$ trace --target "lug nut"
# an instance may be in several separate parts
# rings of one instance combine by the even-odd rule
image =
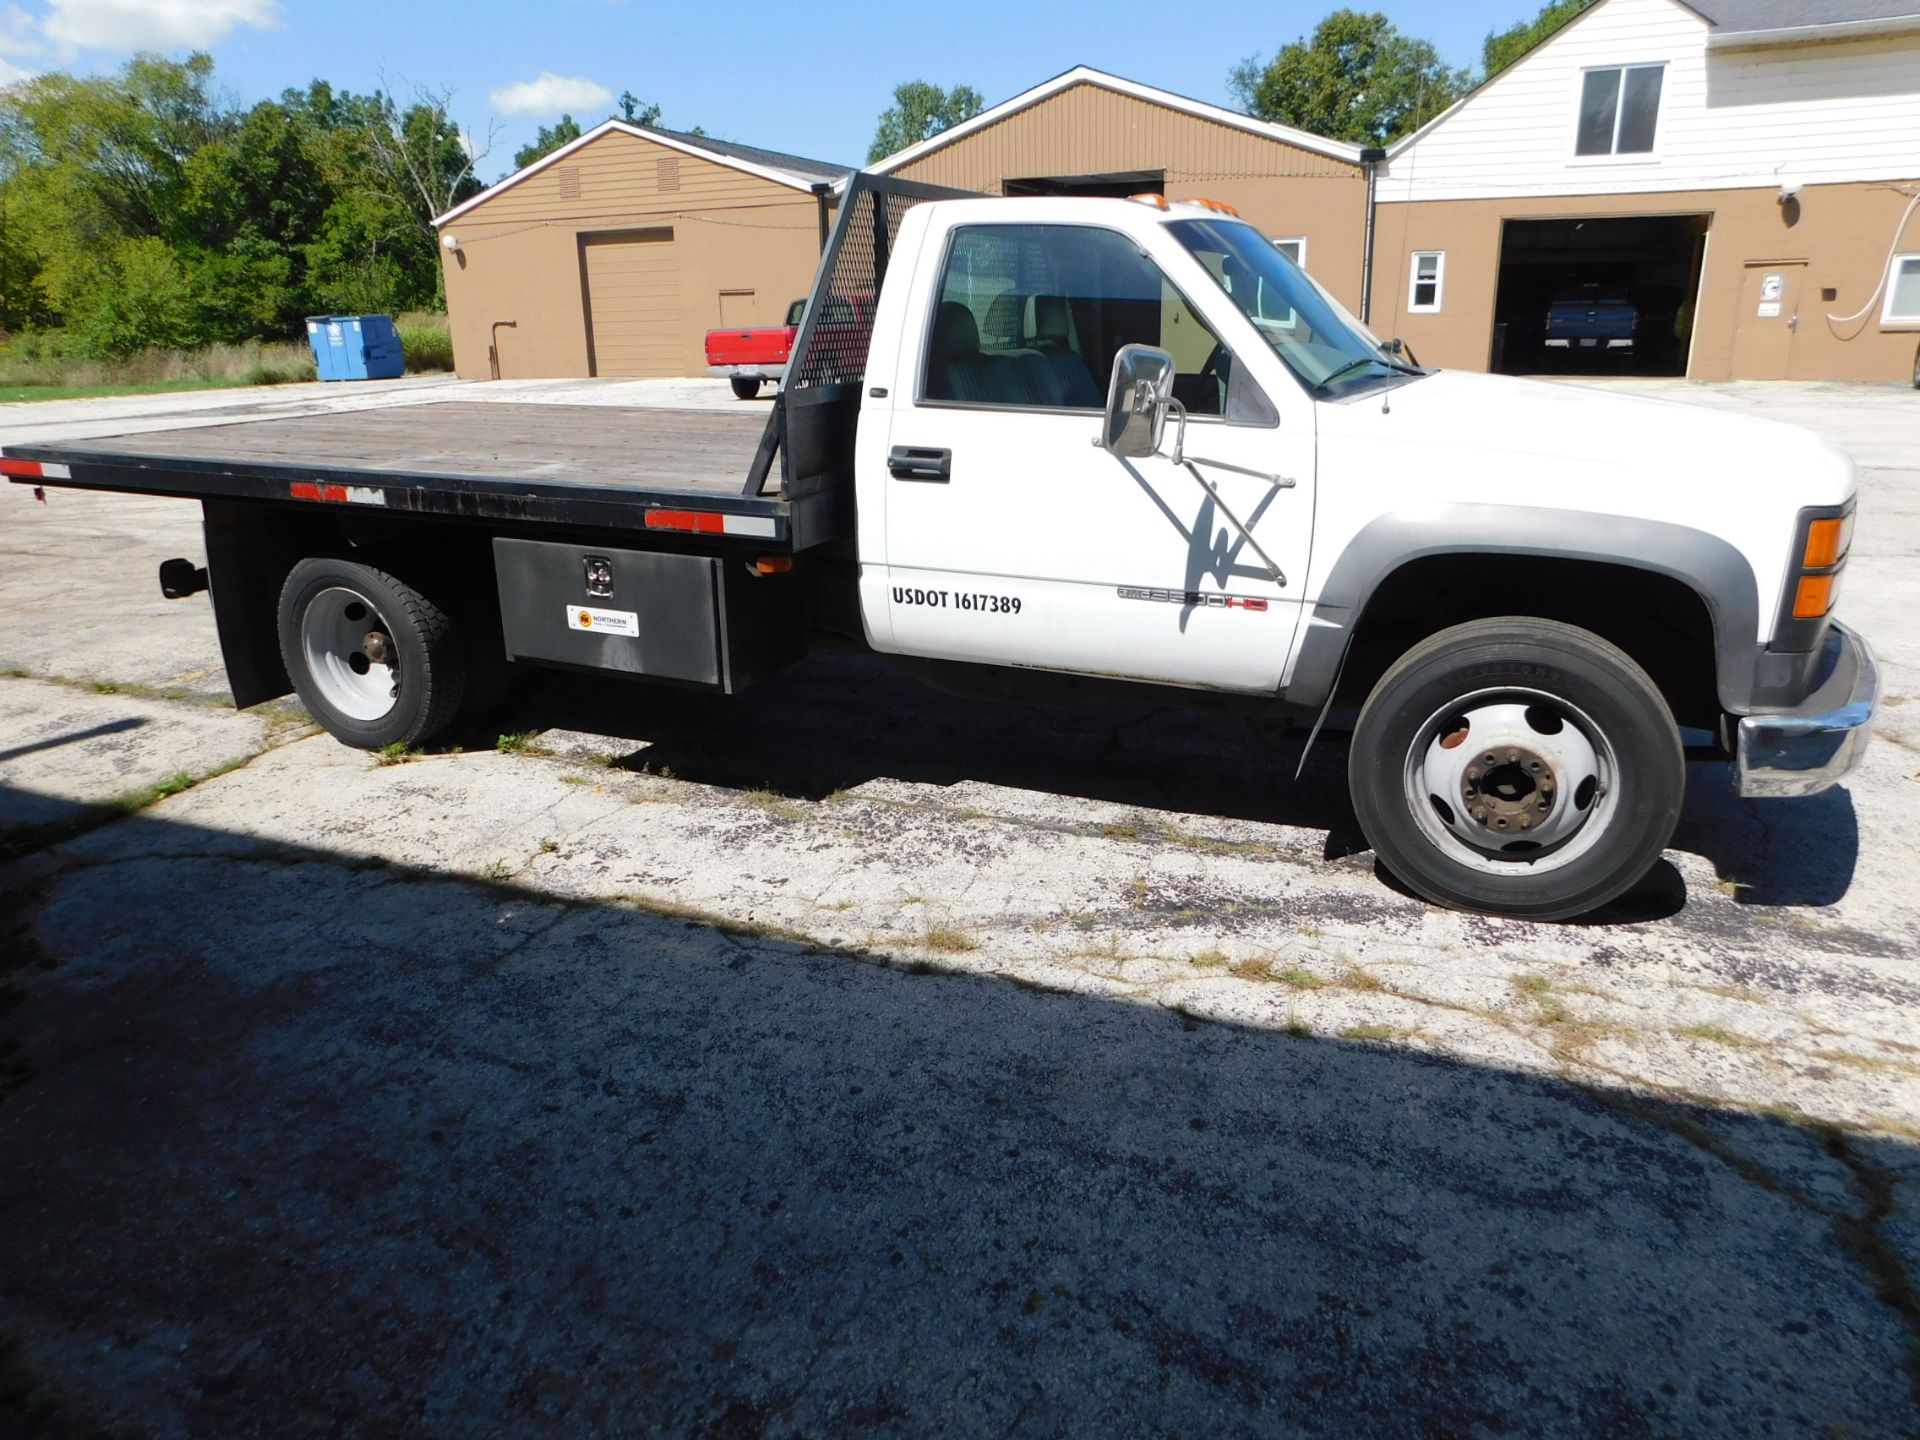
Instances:
[[[1487,820],[1487,815],[1484,809],[1477,809],[1471,812],[1473,819],[1478,823],[1485,824]]]
[[[1466,778],[1468,782],[1476,782],[1480,779],[1481,773],[1478,768],[1469,768],[1466,772]]]
[[[1531,817],[1522,817],[1519,822],[1519,827],[1523,830],[1528,830],[1532,827],[1533,821]]]

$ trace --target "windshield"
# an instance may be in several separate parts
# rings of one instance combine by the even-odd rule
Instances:
[[[1196,257],[1287,366],[1310,387],[1342,391],[1408,372],[1404,365],[1389,358],[1374,337],[1323,288],[1249,224],[1208,219],[1172,222],[1167,228]]]
[[[797,327],[802,321],[807,302],[805,299],[799,299],[792,302],[786,317],[785,325],[789,327]]]

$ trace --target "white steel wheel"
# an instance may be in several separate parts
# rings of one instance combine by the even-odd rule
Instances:
[[[1564,623],[1525,617],[1498,617],[1454,626],[1415,645],[1381,676],[1362,708],[1349,756],[1349,788],[1359,825],[1385,868],[1417,894],[1446,906],[1544,920],[1568,919],[1598,909],[1630,888],[1656,863],[1674,828],[1684,794],[1683,754],[1677,727],[1658,688],[1632,658],[1600,636]]]
[[[1569,864],[1601,840],[1613,813],[1607,801],[1618,766],[1610,741],[1590,717],[1558,697],[1535,691],[1484,691],[1438,710],[1420,727],[1407,751],[1404,776],[1407,804],[1433,842],[1462,863],[1493,873],[1518,865],[1539,873]]]
[[[417,588],[389,572],[358,562],[313,557],[295,564],[282,591],[279,616],[280,651],[293,687],[316,720],[341,742],[365,749],[423,742],[442,732],[459,712],[468,671],[467,645],[448,610]]]
[[[329,587],[309,600],[300,618],[301,644],[306,666],[322,696],[332,707],[357,721],[372,722],[385,718],[396,707],[399,691],[398,658],[389,625],[370,598],[344,586]]]

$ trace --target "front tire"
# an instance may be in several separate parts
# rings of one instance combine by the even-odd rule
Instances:
[[[1473,621],[1432,635],[1402,656],[1375,685],[1360,714],[1349,763],[1349,789],[1362,830],[1387,870],[1424,898],[1454,908],[1548,921],[1572,918],[1596,909],[1633,887],[1657,861],[1676,826],[1684,794],[1684,758],[1678,729],[1656,686],[1633,658],[1599,636],[1570,625],[1523,616]]]
[[[466,644],[451,615],[422,592],[392,574],[369,565],[323,557],[300,560],[284,585],[279,610],[279,640],[290,680],[309,712],[335,739],[362,750],[425,743],[443,732],[460,712],[468,670]]]
[[[756,398],[763,384],[762,379],[736,376],[730,378],[730,386],[735,397],[742,400],[750,400]]]

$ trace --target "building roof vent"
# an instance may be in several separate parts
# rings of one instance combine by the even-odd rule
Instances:
[[[672,192],[680,189],[680,162],[678,156],[664,156],[657,162],[657,187],[660,192]]]
[[[563,166],[556,169],[556,175],[559,197],[564,200],[579,200],[582,192],[580,169],[575,166]]]

